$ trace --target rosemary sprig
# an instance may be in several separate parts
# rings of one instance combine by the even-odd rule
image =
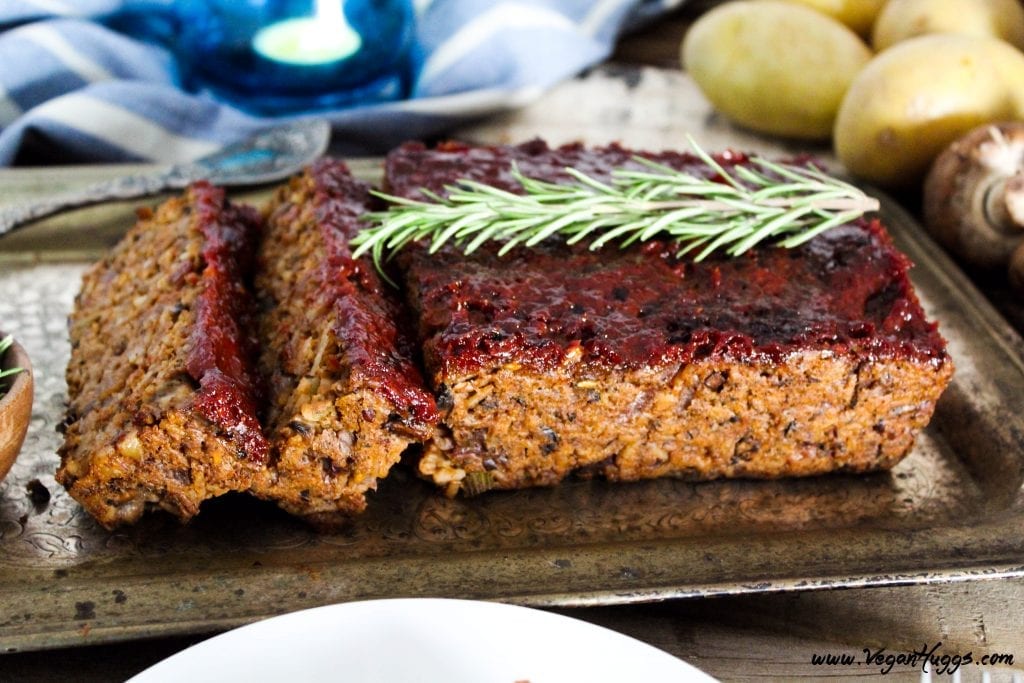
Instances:
[[[782,247],[796,247],[826,230],[878,209],[880,203],[855,187],[810,166],[804,167],[752,157],[749,164],[733,166],[731,174],[691,140],[695,153],[717,179],[690,174],[638,157],[643,169],[616,169],[609,184],[601,182],[573,168],[565,169],[575,182],[562,184],[526,177],[513,164],[512,175],[522,188],[520,195],[465,178],[445,188],[446,197],[422,189],[426,201],[375,193],[391,203],[389,210],[367,214],[364,219],[375,223],[354,237],[355,258],[370,252],[379,270],[386,257],[413,241],[428,240],[431,254],[451,241],[469,255],[487,241],[503,241],[499,256],[519,245],[532,246],[556,234],[571,244],[588,240],[592,250],[614,241],[623,246],[664,236],[679,243],[679,256],[694,252],[698,262],[719,248],[736,257],[763,241],[774,238]]]
[[[16,367],[3,370],[0,370],[0,398],[6,394],[6,388],[5,384],[2,380],[21,372],[22,368]],[[13,345],[13,336],[9,335],[0,340],[0,362],[2,362],[8,350]]]

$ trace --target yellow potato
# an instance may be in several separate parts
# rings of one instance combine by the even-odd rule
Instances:
[[[1024,54],[999,39],[955,34],[935,34],[908,39],[879,54],[858,74],[845,95],[836,120],[834,136],[835,153],[851,173],[883,185],[905,186],[919,181],[934,158],[949,144],[975,126],[991,121],[1020,119],[1024,113]]]
[[[725,115],[741,125],[760,132],[804,139],[825,139],[829,137],[837,110],[847,86],[872,55],[865,44],[846,26],[812,9],[788,2],[764,0],[757,2],[742,1],[723,4],[708,12],[696,21],[687,34],[682,45],[682,59],[686,69],[713,105]]]
[[[878,15],[872,32],[872,46],[879,51],[914,36],[932,33],[959,33],[1000,38],[1024,50],[1024,9],[1018,0],[889,0]]]
[[[809,6],[832,17],[841,22],[862,36],[869,36],[876,17],[886,0],[788,0]]]

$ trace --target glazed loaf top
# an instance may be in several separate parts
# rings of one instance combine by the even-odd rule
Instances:
[[[433,255],[414,248],[400,258],[413,306],[418,310],[426,361],[436,369],[463,373],[498,363],[516,362],[542,369],[579,360],[596,366],[632,368],[721,357],[733,360],[779,362],[794,353],[810,350],[868,358],[898,358],[938,365],[948,360],[943,339],[925,316],[906,274],[911,264],[894,246],[881,222],[862,220],[830,230],[795,250],[762,245],[737,258],[714,255],[697,264],[689,257],[675,258],[676,245],[657,240],[623,250],[610,246],[596,252],[550,240],[539,247],[517,249],[502,257],[487,247],[468,257],[449,249]],[[509,172],[513,160],[525,175],[547,180],[569,180],[563,169],[569,165],[605,181],[614,167],[634,165],[636,154],[695,173],[705,166],[690,154],[634,152],[619,146],[590,149],[575,145],[553,148],[536,141],[512,147],[473,147],[452,143],[432,149],[410,142],[388,155],[385,188],[396,195],[420,198],[420,187],[439,192],[460,178],[471,178],[513,191],[519,189]],[[715,159],[727,168],[748,160],[742,154],[724,153]]]

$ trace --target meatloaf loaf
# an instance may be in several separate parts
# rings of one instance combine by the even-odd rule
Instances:
[[[67,371],[69,409],[57,480],[103,525],[110,528],[137,520],[147,507],[161,507],[185,521],[197,513],[202,500],[231,491],[248,489],[267,459],[268,447],[257,418],[261,389],[252,364],[255,351],[250,293],[245,283],[250,274],[260,226],[257,213],[229,205],[222,190],[200,182],[152,212],[146,212],[109,255],[86,273],[70,319],[71,358]]]
[[[270,387],[266,426],[272,445],[270,464],[253,488],[253,492],[314,523],[328,525],[365,508],[365,494],[396,463],[409,443],[422,440],[436,417],[436,406],[414,361],[414,339],[406,331],[404,312],[397,292],[380,280],[371,262],[352,259],[347,240],[364,225],[360,220],[370,200],[367,185],[352,178],[343,163],[327,159],[319,162],[278,191],[267,210],[266,235],[260,251],[257,285],[260,300],[261,370]]]
[[[438,430],[426,445],[418,470],[451,493],[555,484],[571,473],[625,480],[670,476],[691,478],[804,476],[836,471],[863,472],[893,467],[908,451],[918,431],[925,426],[954,369],[935,324],[927,322],[906,274],[910,266],[879,222],[862,220],[827,231],[799,248],[759,247],[738,258],[715,255],[701,262],[675,258],[676,246],[656,241],[622,250],[610,246],[596,252],[555,242],[498,257],[492,248],[467,257],[449,249],[430,256],[424,249],[409,249],[399,260],[409,303],[416,314],[426,373],[442,414]],[[613,167],[633,164],[634,152],[617,146],[591,150],[577,145],[551,149],[540,141],[518,146],[486,148],[447,144],[435,149],[409,143],[388,155],[385,189],[399,196],[420,198],[420,188],[444,193],[444,186],[465,177],[517,191],[508,171],[513,160],[526,176],[568,182],[564,167],[572,166],[605,181]],[[696,157],[676,153],[640,154],[673,167],[701,173]],[[722,154],[716,160],[727,167],[747,162],[742,154]]]

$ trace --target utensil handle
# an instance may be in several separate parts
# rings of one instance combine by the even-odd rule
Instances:
[[[154,194],[170,189],[179,189],[187,184],[188,179],[173,170],[166,172],[123,176],[114,179],[93,184],[80,189],[42,199],[5,206],[0,206],[0,236],[27,222],[52,215],[66,209],[76,208],[113,200],[133,199]]]

